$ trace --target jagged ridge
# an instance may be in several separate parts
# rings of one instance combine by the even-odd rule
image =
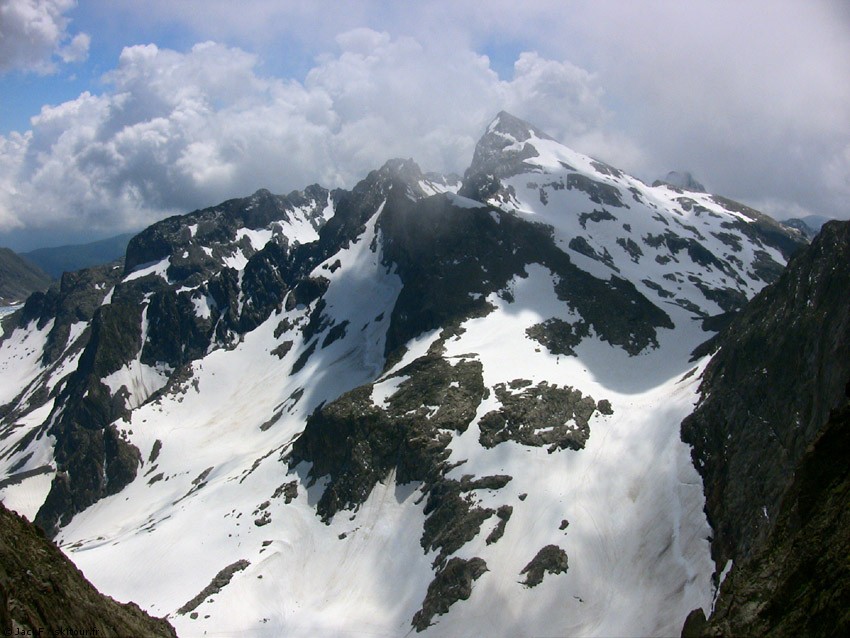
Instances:
[[[392,160],[348,191],[313,188],[283,197],[264,193],[161,222],[132,240],[124,271],[100,281],[87,319],[69,322],[67,339],[55,339],[52,370],[37,361],[58,317],[49,304],[34,304],[2,345],[2,364],[23,374],[8,402],[0,460],[17,485],[2,486],[10,495],[48,494],[38,519],[112,591],[131,586],[115,575],[137,552],[157,546],[142,570],[156,569],[170,588],[140,592],[148,609],[176,613],[175,624],[192,632],[270,626],[283,633],[316,631],[315,613],[340,586],[348,592],[344,623],[379,616],[388,632],[455,632],[505,591],[504,614],[484,619],[481,632],[513,634],[544,630],[664,633],[680,626],[686,612],[710,598],[706,522],[677,424],[691,407],[690,352],[761,287],[778,276],[787,255],[803,243],[799,236],[728,200],[645,185],[612,167],[564,148],[527,123],[502,113],[483,136],[463,183],[422,173],[412,160]],[[637,578],[660,583],[651,601],[600,616],[582,601],[632,600]],[[194,599],[227,565],[241,568],[203,601]],[[385,582],[408,583],[387,596],[365,575],[381,564]],[[245,600],[265,598],[273,581],[277,606],[245,607]],[[335,633],[341,617],[327,612],[322,628]],[[296,585],[293,577],[309,567],[310,585]],[[617,510],[631,532],[623,536],[611,513]],[[528,619],[522,626],[508,620],[518,607]],[[178,610],[188,599],[199,603],[188,617]],[[341,574],[333,566],[345,559],[357,563]]]

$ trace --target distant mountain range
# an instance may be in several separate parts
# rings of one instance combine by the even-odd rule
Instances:
[[[83,244],[42,248],[22,253],[21,256],[35,264],[54,279],[58,279],[64,272],[70,272],[123,259],[128,243],[135,233],[127,233],[89,243]]]
[[[51,277],[36,265],[18,255],[8,248],[0,247],[0,306],[7,306],[24,301],[32,292],[46,290],[51,282]]]
[[[780,222],[787,227],[797,229],[805,236],[810,239],[817,235],[825,223],[832,220],[830,218],[817,215],[811,215],[801,218],[791,218]]]

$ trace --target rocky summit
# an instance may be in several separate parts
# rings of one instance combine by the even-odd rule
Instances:
[[[503,112],[488,125],[462,178],[424,173],[413,160],[392,159],[349,190],[313,186],[281,196],[266,191],[157,223],[130,240],[124,263],[70,273],[7,319],[0,347],[0,494],[7,506],[36,521],[101,591],[169,620],[181,635],[498,635],[678,635],[682,629],[710,631],[693,610],[709,617],[742,566],[803,515],[789,487],[840,404],[849,371],[829,362],[846,354],[846,342],[812,334],[817,325],[847,335],[839,309],[847,262],[828,225],[809,248],[803,234],[730,199],[665,183],[650,186],[610,165],[567,148],[530,124]]]

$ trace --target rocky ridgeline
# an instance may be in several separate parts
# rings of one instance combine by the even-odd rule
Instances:
[[[292,304],[310,304],[323,294],[326,280],[308,276],[313,268],[361,233],[364,224],[391,192],[407,193],[414,189],[418,198],[426,195],[417,184],[426,179],[412,162],[398,160],[372,172],[350,192],[325,190],[317,186],[278,197],[267,191],[155,224],[130,240],[124,268],[106,267],[64,275],[60,289],[31,297],[17,324],[42,326],[55,317],[44,356],[46,361],[66,360],[82,349],[78,368],[54,391],[57,395],[48,433],[56,437],[55,456],[59,472],[36,521],[52,535],[75,514],[104,496],[118,492],[134,478],[141,459],[138,451],[121,437],[114,423],[127,416],[128,396],[112,392],[101,380],[134,361],[163,370],[183,382],[190,363],[217,347],[230,347],[281,307],[287,297]],[[318,239],[301,244],[289,240],[293,223],[308,224]],[[65,344],[71,322],[89,322],[90,326],[74,344]],[[322,305],[319,301],[303,336],[308,339],[322,323]],[[25,404],[14,400],[4,409],[18,414],[38,407],[30,398]],[[247,231],[267,231],[268,241],[261,247],[254,246]],[[41,392],[41,406],[48,398]],[[331,204],[334,215],[327,221]]]
[[[283,227],[299,211],[309,225],[320,226],[324,220],[320,214],[328,205],[329,192],[314,186],[306,191],[280,198],[262,190],[250,198],[228,201],[220,206],[159,222],[131,240],[124,268],[104,267],[64,275],[60,287],[30,298],[18,321],[22,328],[35,321],[39,327],[55,317],[44,356],[46,363],[69,358],[82,349],[77,368],[55,390],[57,396],[47,432],[56,438],[55,453],[58,475],[35,521],[52,535],[75,514],[104,496],[117,493],[134,478],[141,459],[138,450],[122,438],[115,424],[129,414],[128,396],[107,387],[102,380],[137,359],[141,364],[179,371],[214,347],[228,347],[241,334],[254,328],[275,310],[299,274],[293,258],[296,246],[290,245]],[[244,236],[237,241],[237,233],[241,230],[270,230],[270,240],[259,250]],[[82,321],[90,323],[83,336],[73,344],[65,344],[70,324]],[[145,273],[146,264],[168,261],[162,272]],[[7,409],[20,412],[34,408],[32,398],[23,406],[14,401]],[[229,262],[239,254],[245,261],[242,277]],[[198,303],[206,304],[209,313],[198,313]]]
[[[844,389],[850,377],[850,313],[845,294],[850,288],[850,224],[829,223],[808,249],[798,254],[776,283],[759,295],[739,314],[720,337],[719,348],[705,372],[701,386],[702,399],[692,415],[682,424],[683,439],[692,445],[694,462],[705,479],[707,510],[715,531],[715,556],[721,566],[726,560],[746,558],[753,546],[761,542],[774,521],[781,495],[808,445],[818,436],[831,411],[845,402]]]
[[[735,565],[723,585],[709,631],[693,618],[686,631],[714,635],[843,635],[850,626],[847,607],[850,584],[848,537],[847,403],[850,398],[850,312],[846,297],[850,286],[850,222],[833,222],[826,224],[810,246],[796,255],[778,281],[752,300],[719,337],[718,350],[704,374],[701,386],[702,400],[682,425],[682,438],[693,446],[693,460],[704,479],[707,513],[715,533],[711,548],[720,570],[731,559]]]
[[[336,342],[364,329],[334,315],[326,296],[344,250],[361,240],[369,223],[376,229],[370,249],[401,285],[392,307],[375,378],[318,404],[292,442],[264,454],[281,451],[288,480],[302,463],[310,463],[307,483],[324,482],[314,509],[326,524],[343,510],[358,510],[379,482],[418,483],[425,517],[419,546],[432,557],[433,580],[411,626],[421,632],[459,601],[467,599],[489,567],[481,557],[455,555],[474,538],[497,544],[510,525],[514,506],[500,492],[515,479],[507,474],[460,474],[449,460],[452,440],[472,428],[482,449],[500,452],[514,443],[565,455],[581,450],[592,435],[594,417],[613,413],[610,402],[566,384],[520,378],[486,387],[482,359],[475,353],[446,357],[446,343],[463,333],[466,321],[491,315],[497,302],[514,303],[511,285],[539,266],[551,275],[551,296],[565,305],[564,316],[544,316],[522,336],[539,343],[541,355],[574,356],[583,340],[596,339],[635,357],[659,347],[661,330],[676,329],[672,316],[700,319],[707,337],[731,319],[755,289],[780,277],[779,255],[790,256],[803,240],[755,211],[721,198],[681,192],[672,210],[662,210],[645,186],[638,188],[623,172],[595,160],[583,172],[564,162],[551,170],[540,168],[535,140],[554,141],[527,124],[502,112],[482,139],[456,196],[457,183],[422,173],[413,160],[391,160],[348,191],[312,187],[282,197],[265,192],[157,223],[131,240],[123,268],[100,268],[64,276],[61,285],[33,298],[15,319],[20,330],[50,329],[40,361],[45,370],[2,410],[4,436],[22,416],[54,399],[49,416],[6,455],[22,455],[15,471],[33,472],[27,464],[37,440],[51,436],[57,473],[36,521],[51,535],[102,497],[118,493],[135,479],[143,458],[121,426],[137,406],[182,390],[191,380],[194,363],[217,349],[229,349],[279,311],[294,311],[276,325],[270,356],[294,359],[288,375],[296,375]],[[726,477],[763,460],[752,455],[778,449],[768,433],[754,434],[737,425],[745,409],[733,380],[759,398],[772,390],[753,370],[798,364],[807,336],[776,344],[788,350],[789,361],[761,361],[762,341],[726,341],[705,376],[706,399],[684,429],[706,481],[710,515],[717,525],[716,557],[739,557],[741,537],[763,538],[767,531],[752,503],[774,507],[795,460],[764,471],[768,502],[754,482],[738,490]],[[530,589],[569,568],[565,550],[551,544],[529,550],[515,581]],[[582,203],[561,216],[576,222],[574,236],[517,209],[522,187],[544,206],[566,192]],[[162,385],[148,394],[106,380],[118,372],[142,367],[155,372]],[[399,367],[413,339],[435,330],[437,336],[426,353]],[[264,433],[305,394],[299,386],[258,429]],[[830,408],[778,405],[770,409],[820,419]],[[225,588],[246,565],[214,577],[211,588]],[[167,480],[157,465],[150,453],[146,484]],[[289,480],[271,498],[296,499],[299,486]],[[780,311],[761,329],[772,339],[780,339]],[[726,436],[738,437],[749,451],[726,454]],[[255,526],[269,525],[268,500],[255,510]],[[187,497],[204,487],[212,466],[196,478]],[[376,400],[384,383],[398,385],[386,400]],[[746,334],[747,319],[740,318],[729,335]],[[205,589],[183,609],[199,607],[208,596]],[[684,211],[694,212],[696,226],[682,221]],[[640,274],[644,268],[663,269],[664,276]],[[632,207],[649,214],[629,222]],[[653,232],[631,232],[641,221]],[[784,381],[774,381],[788,395],[793,389]],[[744,372],[740,360],[757,362]]]
[[[553,316],[529,330],[529,335],[555,354],[572,354],[577,344],[591,334],[634,355],[658,345],[657,329],[675,327],[663,306],[665,291],[622,276],[609,254],[575,238],[570,249],[614,266],[612,276],[602,279],[577,266],[548,225],[503,210],[497,205],[513,198],[504,183],[521,172],[540,174],[534,140],[553,140],[528,124],[502,112],[480,142],[459,191],[480,203],[447,194],[428,195],[449,183],[423,174],[412,160],[392,160],[349,190],[328,191],[315,185],[282,197],[265,192],[159,222],[130,240],[123,271],[96,269],[65,276],[59,288],[31,298],[17,323],[22,327],[55,319],[42,362],[55,365],[81,351],[77,368],[60,384],[23,395],[3,408],[7,415],[25,414],[51,396],[57,398],[47,423],[56,442],[57,477],[37,520],[50,533],[102,496],[116,493],[135,477],[140,452],[120,436],[116,424],[133,408],[128,394],[108,388],[103,379],[135,361],[184,382],[189,364],[216,348],[229,348],[285,304],[309,306],[308,323],[285,340],[289,348],[323,334],[322,348],[347,330],[327,316],[323,297],[328,281],[312,271],[358,237],[377,210],[384,263],[400,277],[403,287],[393,309],[385,343],[387,368],[400,358],[412,337],[493,311],[486,299],[491,293],[510,296],[508,281],[526,275],[527,264],[541,264],[554,274],[554,292],[579,318],[570,322]],[[641,202],[640,191],[617,186],[624,173],[593,160],[594,178],[562,163],[567,176],[560,188],[581,191],[602,208],[577,215],[583,227],[616,219],[606,207],[627,207],[628,195]],[[752,223],[730,217],[727,241],[739,245],[746,237],[790,253],[801,242],[757,212],[724,200],[724,206],[744,214]],[[685,238],[668,229],[658,240],[674,261],[677,253],[687,254],[694,265],[738,277],[734,268],[704,248],[695,229]],[[704,295],[731,313],[746,300],[741,292],[696,281]],[[772,279],[781,267],[766,256],[751,276]],[[85,332],[72,344],[66,343],[71,323],[86,322]],[[639,259],[643,249],[632,240],[619,242],[633,259]],[[320,345],[316,340],[296,363],[293,372],[302,368]],[[692,302],[677,302],[705,316]],[[662,301],[648,298],[646,290],[657,292]],[[136,404],[152,397],[134,397]]]
[[[557,246],[549,227],[522,219],[485,205],[470,209],[460,209],[448,195],[438,195],[414,203],[406,199],[385,207],[378,224],[384,234],[384,256],[387,263],[395,265],[404,285],[393,312],[386,347],[390,362],[395,350],[423,332],[475,316],[485,316],[492,308],[485,300],[490,293],[509,295],[507,284],[513,277],[526,277],[526,265],[538,263],[548,268],[558,277],[554,292],[583,318],[572,327],[575,332],[588,336],[590,326],[600,338],[633,354],[656,343],[656,328],[674,327],[668,315],[639,292],[631,282],[619,277],[604,280],[593,276],[575,265],[568,255]]]
[[[133,603],[121,604],[99,593],[65,555],[32,524],[0,504],[0,623],[5,635],[27,636],[50,635],[80,635],[122,638],[136,637],[165,638],[176,638],[176,633],[166,620],[151,617]]]

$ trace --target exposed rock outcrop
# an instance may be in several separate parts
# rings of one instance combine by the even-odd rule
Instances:
[[[697,610],[689,618],[683,635],[823,635],[844,635],[850,627],[850,517],[850,471],[847,464],[850,443],[850,307],[846,300],[850,284],[850,222],[826,224],[811,246],[796,255],[778,281],[758,295],[718,338],[719,350],[704,373],[701,403],[682,424],[682,438],[693,446],[693,457],[705,484],[707,514],[716,534],[711,545],[719,569],[732,560],[734,565],[723,584],[708,624]]]
[[[729,558],[738,561],[748,557],[753,548],[762,544],[775,521],[781,497],[806,449],[820,433],[832,410],[846,404],[845,386],[850,376],[850,305],[846,302],[850,283],[850,223],[828,223],[809,248],[796,255],[778,281],[761,293],[730,323],[719,341],[719,349],[704,373],[701,389],[703,397],[693,414],[682,423],[682,437],[693,446],[693,460],[704,479],[709,520],[715,531],[713,546],[715,560],[722,566]]]
[[[69,559],[32,524],[0,504],[0,626],[7,635],[78,635],[128,638],[133,637],[176,638],[176,633],[167,621],[150,617],[133,603],[123,604],[101,594],[91,585]],[[60,634],[60,630],[80,632]]]

